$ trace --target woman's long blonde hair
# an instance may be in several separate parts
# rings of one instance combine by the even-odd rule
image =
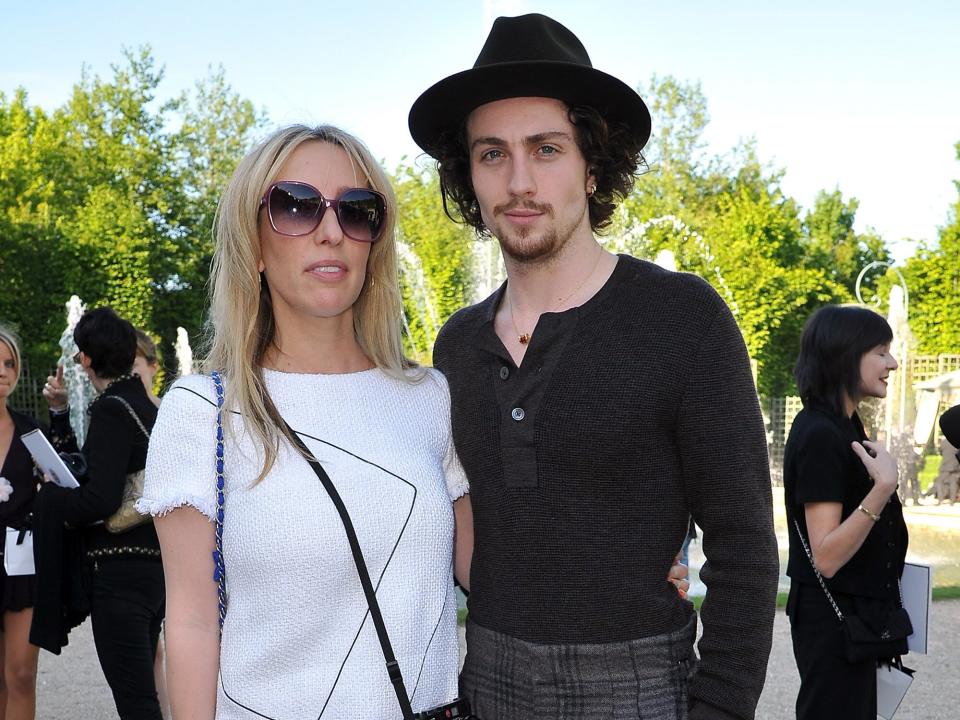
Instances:
[[[266,389],[262,369],[264,358],[274,343],[276,328],[267,282],[258,271],[261,254],[258,219],[261,198],[291,154],[303,143],[312,141],[327,142],[343,149],[366,184],[386,197],[386,224],[381,238],[372,245],[367,264],[367,279],[353,307],[354,334],[362,350],[374,365],[395,378],[415,382],[423,372],[403,354],[401,334],[402,304],[398,286],[398,270],[395,234],[397,207],[395,195],[385,173],[361,141],[336,127],[294,125],[277,130],[242,159],[220,199],[214,226],[215,246],[210,279],[211,308],[208,329],[209,350],[205,363],[206,371],[218,370],[227,377],[225,407],[242,414],[245,426],[264,450],[264,463],[256,482],[264,478],[275,462],[281,436],[288,436],[281,418]],[[223,415],[228,423],[231,412]]]

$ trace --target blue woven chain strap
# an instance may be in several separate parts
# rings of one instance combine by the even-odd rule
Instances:
[[[215,549],[213,553],[214,569],[213,579],[218,584],[218,611],[219,623],[221,630],[225,619],[227,604],[227,598],[225,568],[223,552],[224,492],[225,485],[224,478],[224,440],[222,420],[222,412],[224,401],[224,391],[222,378],[219,372],[213,371],[211,375],[215,387],[217,399],[216,432],[216,449],[215,462],[217,493],[217,508],[215,522]]]

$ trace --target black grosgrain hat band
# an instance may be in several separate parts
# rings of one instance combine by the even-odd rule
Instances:
[[[596,107],[607,119],[624,122],[644,144],[649,139],[651,122],[648,109],[636,91],[615,77],[593,68],[588,53],[577,37],[563,25],[542,14],[529,14],[521,17],[497,17],[473,68],[445,78],[424,92],[413,105],[409,117],[409,126],[412,137],[427,153],[442,134],[456,132],[467,115],[482,104],[514,97],[547,97],[561,100],[570,105],[581,104]]]

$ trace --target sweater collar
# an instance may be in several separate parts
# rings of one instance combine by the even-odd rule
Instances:
[[[616,265],[610,276],[601,288],[592,296],[578,306],[569,309],[560,313],[545,312],[544,315],[569,313],[582,314],[603,301],[622,280],[627,270],[627,263],[624,259],[625,255],[619,254]],[[503,298],[509,281],[505,280],[489,297],[480,303],[482,324],[493,323],[497,311]]]

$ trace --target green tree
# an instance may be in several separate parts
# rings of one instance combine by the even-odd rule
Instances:
[[[78,294],[90,307],[108,303],[133,322],[161,334],[169,351],[177,325],[183,325],[196,337],[201,324],[211,245],[210,227],[219,192],[263,117],[228,88],[221,69],[176,100],[160,101],[156,91],[163,77],[148,49],[125,52],[124,62],[112,67],[112,76],[107,81],[84,70],[67,103],[49,113],[29,106],[25,90],[18,90],[10,100],[0,94],[0,278],[0,317],[17,325],[23,335],[25,355],[37,375],[52,367],[59,353],[58,342],[64,323],[64,304],[71,294]]]
[[[921,244],[914,256],[907,260],[903,272],[909,291],[909,315],[911,328],[917,340],[919,352],[925,354],[951,354],[960,353],[960,181],[955,181],[959,196],[948,212],[947,223],[939,230],[939,242],[935,245]],[[955,147],[957,160],[960,160],[960,142]]]
[[[62,141],[58,130],[43,111],[29,106],[26,92],[20,88],[10,100],[0,93],[0,279],[0,320],[14,324],[20,331],[24,344],[24,359],[29,367],[45,354],[33,350],[38,346],[46,348],[49,357],[61,329],[52,322],[51,300],[60,290],[60,279],[68,264],[61,251],[60,237],[56,227],[59,186],[49,176],[48,167],[56,164],[57,148]],[[62,327],[63,310],[61,305],[58,315]]]
[[[855,197],[845,201],[839,188],[829,192],[822,190],[816,196],[813,208],[808,211],[803,221],[805,258],[806,266],[823,269],[831,281],[845,288],[847,300],[854,297],[856,279],[860,271],[868,264],[875,261],[890,262],[890,256],[882,238],[872,231],[861,234],[856,233],[853,228],[859,203]]]
[[[783,194],[780,188],[781,173],[766,171],[757,160],[752,146],[741,148],[741,167],[724,190],[713,197],[714,214],[704,225],[703,233],[709,240],[714,261],[733,297],[732,307],[751,356],[758,364],[758,391],[765,395],[785,395],[793,390],[792,370],[798,349],[800,332],[807,316],[820,305],[838,300],[841,292],[821,268],[805,267],[798,207],[794,201]],[[691,263],[706,279],[716,282],[720,276],[708,267]],[[724,293],[723,285],[716,288]]]
[[[399,205],[400,281],[408,332],[408,352],[421,361],[429,364],[436,333],[450,315],[467,304],[472,292],[473,266],[472,243],[475,238],[473,230],[463,225],[453,223],[444,213],[439,188],[439,181],[434,167],[424,170],[412,165],[401,165],[392,177]]]
[[[174,370],[172,351],[178,325],[187,329],[193,348],[202,345],[202,329],[207,302],[206,284],[213,250],[213,225],[219,198],[239,161],[267,125],[266,111],[256,109],[252,102],[239,96],[227,82],[224,69],[219,66],[171,104],[171,110],[179,120],[179,129],[169,136],[168,182],[165,188],[167,215],[165,222],[168,231],[157,236],[151,247],[150,272],[154,282],[151,328],[160,335],[165,368]]]
[[[758,160],[754,143],[749,140],[725,155],[707,156],[701,136],[708,121],[707,105],[699,85],[682,83],[670,77],[659,80],[655,76],[646,92],[654,122],[654,134],[648,151],[651,171],[640,178],[635,191],[624,203],[614,245],[647,259],[666,249],[673,251],[679,270],[695,272],[713,284],[734,313],[750,353],[757,363],[759,392],[766,394],[785,394],[793,389],[792,369],[804,320],[817,306],[846,297],[843,289],[827,270],[831,261],[826,255],[812,259],[807,256],[804,231],[796,201],[784,195],[780,186],[783,172],[771,170]]]

